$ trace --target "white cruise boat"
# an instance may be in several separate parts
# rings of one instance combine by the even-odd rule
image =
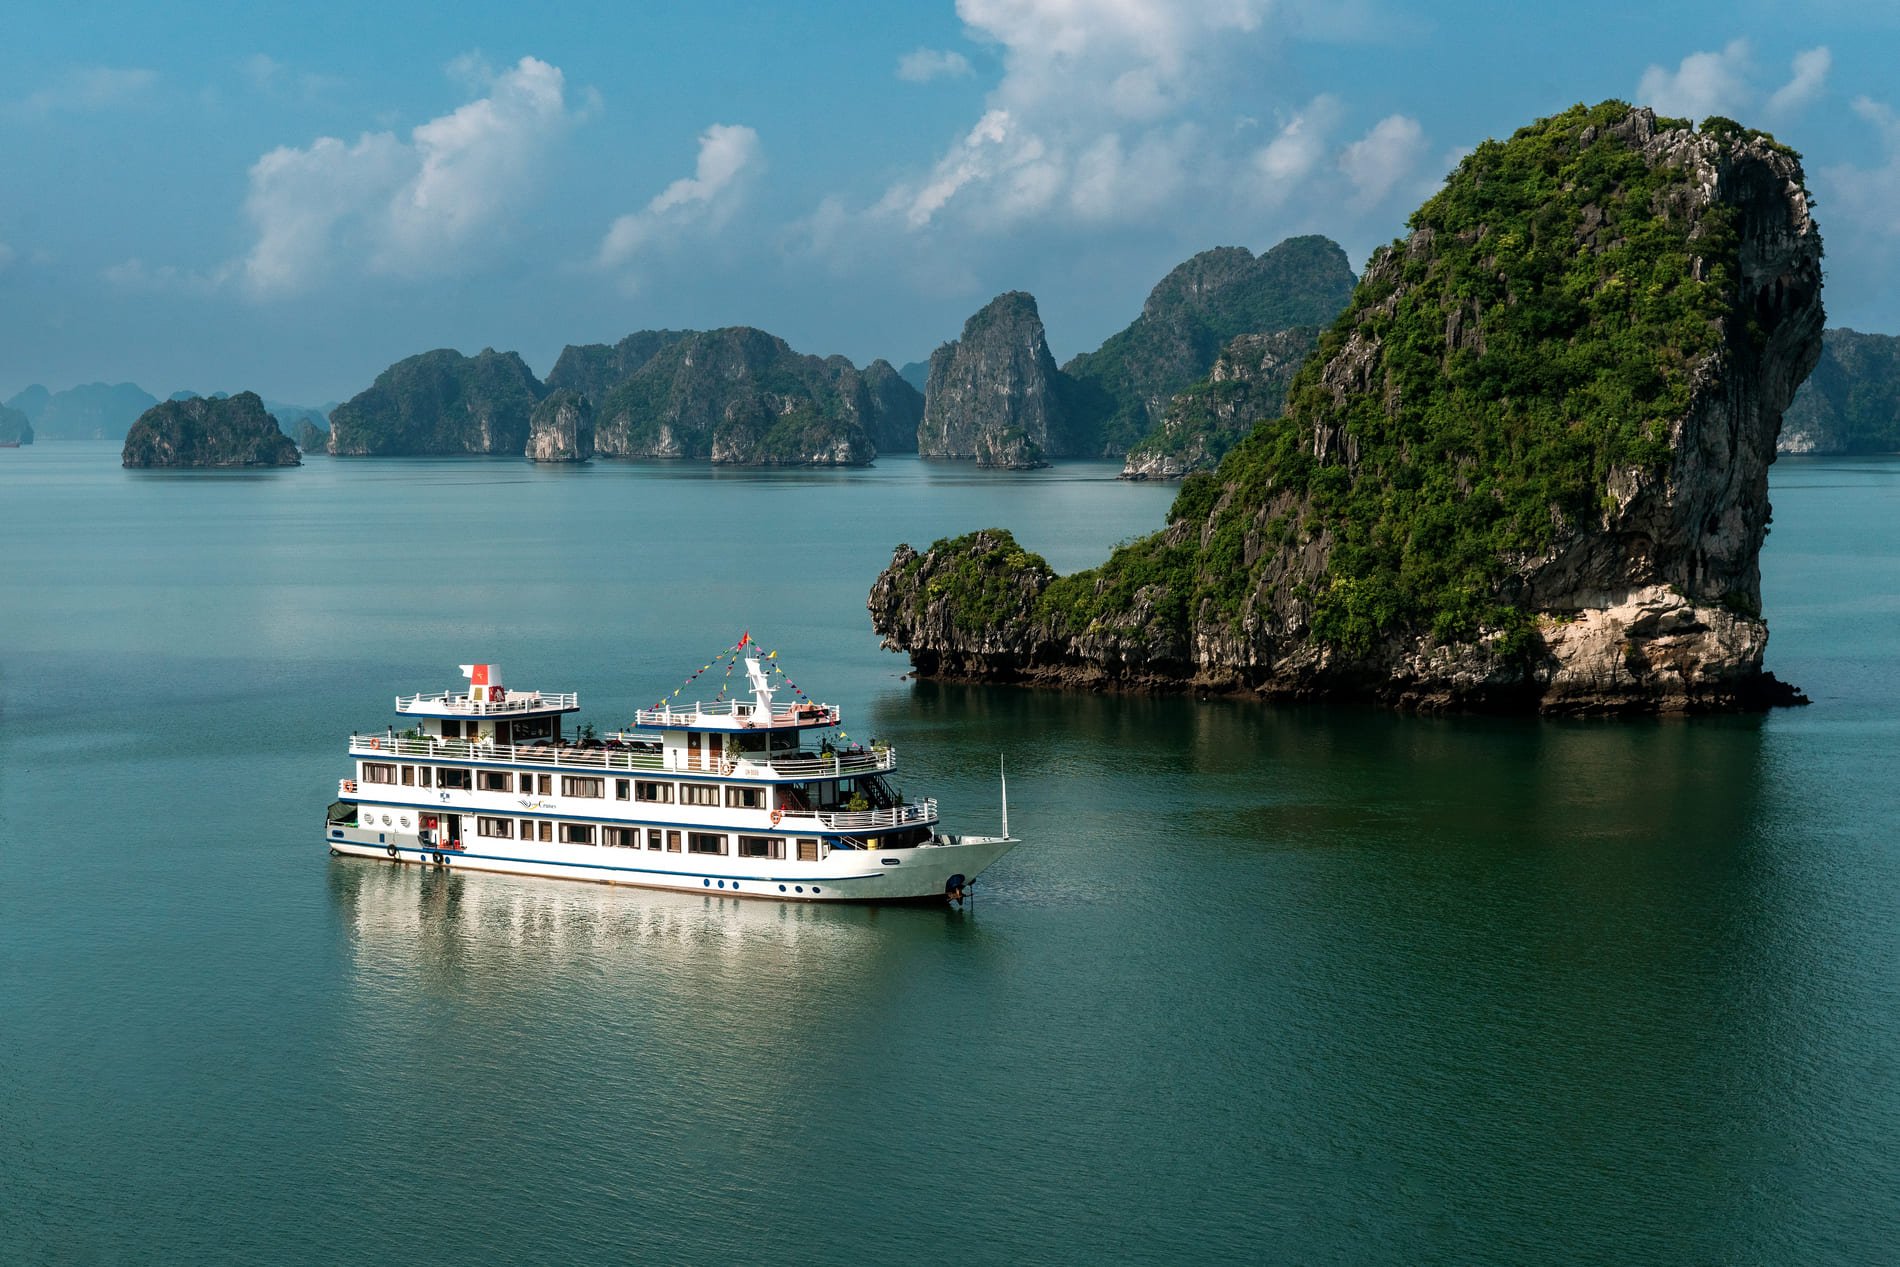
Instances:
[[[577,694],[506,689],[496,665],[462,665],[467,690],[396,697],[395,709],[407,726],[349,737],[352,767],[326,817],[326,839],[332,853],[447,868],[495,871],[797,902],[960,900],[978,875],[1019,842],[1008,834],[1006,789],[1001,836],[944,835],[935,800],[901,800],[888,784],[898,760],[891,746],[844,744],[838,708],[805,700],[777,703],[766,664],[746,657],[750,697],[640,710],[629,728],[598,738],[563,734],[563,718],[580,710]]]

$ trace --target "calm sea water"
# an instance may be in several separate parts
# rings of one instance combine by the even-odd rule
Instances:
[[[869,632],[863,598],[893,544],[1003,523],[1065,570],[1161,523],[1170,490],[1117,484],[1099,464],[1003,476],[897,459],[851,474],[738,474],[645,465],[539,470],[517,462],[327,461],[263,475],[128,474],[107,445],[47,444],[0,454],[0,1251],[6,1262],[1232,1261],[1237,1262],[1893,1262],[1900,1221],[1900,462],[1786,461],[1774,470],[1775,528],[1763,561],[1773,668],[1816,701],[1769,717],[1609,724],[1431,718],[912,684]],[[906,786],[941,796],[952,829],[993,827],[997,754],[1010,763],[1012,827],[1025,839],[965,910],[814,909],[330,860],[318,834],[349,728],[383,725],[395,692],[454,685],[457,662],[497,660],[517,686],[580,690],[587,718],[608,726],[669,691],[745,629],[778,650],[800,687],[846,706],[848,730],[900,744]]]

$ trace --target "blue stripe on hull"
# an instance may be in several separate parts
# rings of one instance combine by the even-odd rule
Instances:
[[[662,868],[647,868],[515,857],[472,852],[465,850],[443,850],[397,845],[398,857],[414,854],[416,861],[430,861],[438,852],[446,859],[475,859],[532,866],[574,869],[734,882],[822,885],[883,878],[887,873],[881,871],[849,876],[774,876],[719,873],[694,873]],[[326,839],[325,843],[334,850],[360,850],[387,855],[390,845]]]

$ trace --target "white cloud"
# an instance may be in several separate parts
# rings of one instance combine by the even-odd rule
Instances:
[[[252,165],[245,211],[257,236],[237,272],[253,296],[295,293],[332,269],[360,266],[375,274],[412,275],[445,271],[465,261],[529,196],[535,172],[549,146],[579,116],[568,107],[561,69],[532,57],[523,57],[514,67],[491,78],[486,95],[412,129],[406,140],[391,132],[364,133],[353,143],[325,136],[304,147],[278,147]]]
[[[1251,155],[1258,200],[1270,206],[1278,206],[1300,187],[1321,163],[1329,143],[1329,135],[1337,124],[1342,112],[1338,98],[1322,93],[1280,127],[1273,140]]]
[[[91,113],[135,103],[146,95],[157,82],[157,73],[149,69],[94,66],[74,68],[63,72],[51,83],[12,103],[8,108],[9,113],[25,116],[42,116],[57,113]]]
[[[971,64],[960,52],[919,48],[900,57],[896,71],[897,78],[908,82],[923,83],[942,78],[966,77],[974,73]]]
[[[1414,171],[1425,146],[1424,130],[1415,119],[1395,113],[1379,121],[1359,140],[1347,146],[1339,158],[1339,167],[1354,188],[1353,204],[1360,209],[1367,209],[1380,203]]]
[[[625,265],[650,243],[691,230],[715,231],[724,225],[741,204],[751,181],[763,164],[762,151],[756,131],[744,125],[714,124],[699,136],[699,152],[694,175],[675,180],[638,212],[618,216],[604,237],[596,254],[599,267],[611,269]]]
[[[1832,65],[1831,52],[1825,45],[1797,53],[1792,62],[1790,80],[1770,97],[1766,107],[1772,113],[1783,116],[1813,101],[1824,87]]]
[[[1736,39],[1719,51],[1695,52],[1685,57],[1674,72],[1653,63],[1645,71],[1637,88],[1638,103],[1650,106],[1662,114],[1699,120],[1710,115],[1734,115],[1742,113],[1753,97],[1747,83],[1751,63],[1748,41]]]

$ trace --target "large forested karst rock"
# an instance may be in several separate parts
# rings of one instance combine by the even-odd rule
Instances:
[[[1076,356],[1061,368],[1077,383],[1077,409],[1092,432],[1093,456],[1122,457],[1136,441],[1160,427],[1171,398],[1208,374],[1222,348],[1237,336],[1327,325],[1346,307],[1356,281],[1343,249],[1323,236],[1305,236],[1285,240],[1257,257],[1244,247],[1223,247],[1201,252],[1175,268],[1153,288],[1136,320],[1092,352]]]
[[[6,401],[8,406],[26,414],[39,440],[124,440],[132,424],[158,400],[132,382],[113,384],[95,381],[53,393],[36,383]]]
[[[1783,413],[1822,350],[1821,247],[1797,154],[1721,118],[1693,127],[1614,102],[1569,111],[1477,148],[1413,217],[1409,237],[1375,253],[1349,307],[1294,379],[1283,416],[1252,431],[1212,473],[1187,478],[1163,532],[1120,548],[1102,567],[1060,578],[998,530],[899,551],[870,594],[873,626],[922,673],[976,679],[1247,692],[1270,697],[1357,697],[1404,707],[1600,712],[1732,710],[1799,698],[1764,670],[1758,558],[1769,518],[1767,475]]]
[[[1045,465],[1047,456],[1065,456],[1074,453],[1067,411],[1069,388],[1049,351],[1034,297],[1014,290],[1000,295],[966,321],[960,339],[941,345],[931,356],[923,419],[918,434],[918,453],[930,458],[975,459],[979,465],[1024,468]]]
[[[221,468],[297,466],[301,460],[297,447],[280,429],[256,393],[242,392],[227,398],[190,398],[156,403],[137,419],[126,436],[121,463],[130,468]]]
[[[879,453],[916,452],[918,429],[923,417],[924,395],[883,358],[872,361],[861,373],[869,398],[870,416],[865,426]]]
[[[589,461],[595,452],[593,409],[586,396],[571,387],[553,391],[536,406],[530,421],[530,429],[525,455],[536,463],[577,463]]]
[[[1812,455],[1874,454],[1900,452],[1900,338],[1832,328],[1824,333],[1822,354],[1812,375],[1797,393],[1784,418],[1777,451],[1785,454]]]
[[[1171,479],[1211,468],[1260,421],[1279,415],[1292,377],[1317,345],[1319,332],[1313,326],[1262,334],[1244,334],[1232,340],[1217,358],[1207,378],[1174,396],[1159,427],[1128,450],[1121,479]]]
[[[612,390],[628,379],[662,350],[692,335],[692,331],[663,329],[635,331],[615,344],[569,345],[564,348],[546,379],[548,390],[571,389],[581,393],[596,409]]]
[[[297,420],[292,428],[291,435],[299,450],[306,454],[328,452],[329,434],[328,430],[319,426],[309,418],[305,417]]]
[[[452,349],[438,349],[399,361],[380,374],[369,389],[337,407],[331,414],[330,452],[339,456],[516,455],[524,452],[532,410],[547,391],[516,353],[487,349],[470,358]]]
[[[0,443],[27,445],[33,443],[35,435],[31,422],[23,411],[0,405]]]
[[[929,362],[927,361],[908,362],[898,369],[899,376],[916,389],[921,396],[927,390],[929,367]]]
[[[602,457],[697,459],[732,465],[865,465],[877,452],[864,424],[872,408],[862,376],[852,369],[792,351],[781,339],[748,326],[696,332],[665,347],[597,404],[595,450]]]

